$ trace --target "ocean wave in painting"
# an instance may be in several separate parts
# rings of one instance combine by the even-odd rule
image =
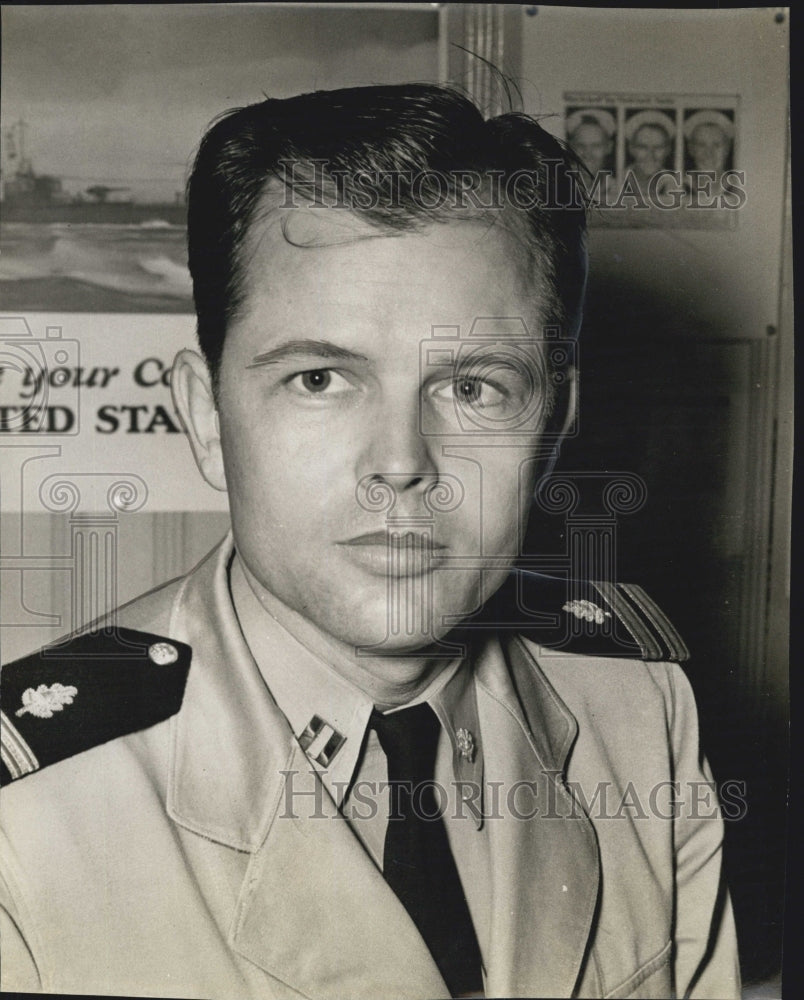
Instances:
[[[0,241],[0,295],[4,312],[15,309],[45,311],[153,311],[192,312],[192,287],[186,264],[185,228],[155,217],[136,225],[45,223],[8,223],[3,225]]]

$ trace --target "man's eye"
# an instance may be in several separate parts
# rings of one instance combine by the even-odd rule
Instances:
[[[461,402],[472,404],[480,402],[483,391],[483,384],[480,380],[471,378],[460,378],[454,381],[454,390],[456,398]]]
[[[300,378],[302,386],[308,391],[314,393],[325,391],[331,383],[331,373],[327,370],[315,370],[301,373]]]
[[[345,378],[331,369],[314,369],[298,373],[291,378],[288,383],[294,390],[306,395],[333,395],[349,388],[349,384]]]
[[[475,407],[485,407],[499,405],[504,399],[504,393],[486,380],[481,378],[466,376],[461,376],[453,379],[449,385],[437,390],[435,395],[442,399],[449,397],[460,404]]]

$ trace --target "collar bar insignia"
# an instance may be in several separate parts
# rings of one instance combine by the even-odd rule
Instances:
[[[346,737],[341,734],[318,716],[314,715],[299,737],[299,742],[302,748],[309,757],[323,767],[328,767],[346,741]]]

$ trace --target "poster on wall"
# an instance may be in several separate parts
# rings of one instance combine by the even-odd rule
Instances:
[[[167,512],[226,510],[225,496],[197,481],[184,426],[171,400],[170,383],[172,360],[180,350],[194,347],[194,324],[191,316],[130,314],[122,315],[40,313],[26,317],[0,316],[0,480],[3,486],[3,514],[136,511]]]
[[[694,95],[573,91],[564,93],[564,127],[566,140],[579,159],[592,210],[591,224],[640,227],[725,228],[735,227],[746,201],[746,174],[739,167],[739,97],[732,95]]]

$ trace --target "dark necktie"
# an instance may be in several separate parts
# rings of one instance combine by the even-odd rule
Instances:
[[[376,732],[387,759],[391,806],[384,847],[383,874],[411,917],[428,947],[453,997],[482,990],[481,956],[475,932],[439,808],[439,800],[433,788],[436,751],[440,728],[438,718],[427,704],[421,704],[389,715],[372,712],[370,725]]]

